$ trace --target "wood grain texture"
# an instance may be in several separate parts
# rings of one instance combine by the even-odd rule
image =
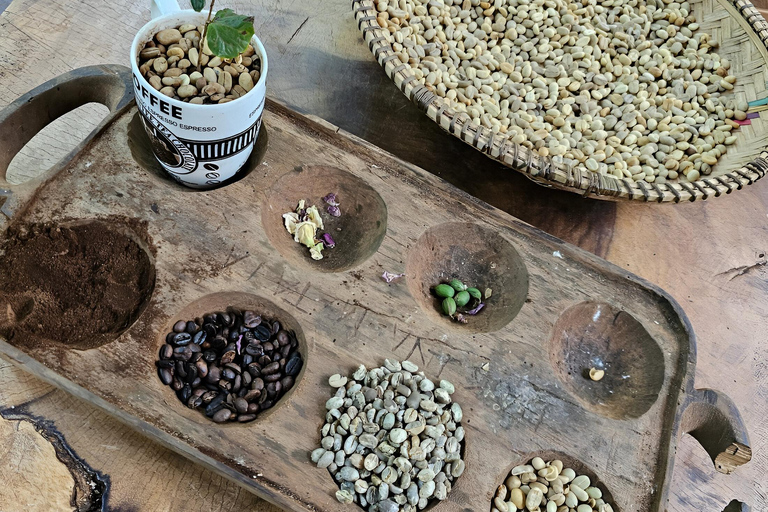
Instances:
[[[620,269],[519,222],[333,126],[321,126],[270,102],[263,118],[270,142],[262,161],[245,180],[215,191],[193,194],[137,163],[146,134],[136,126],[136,108],[126,108],[70,163],[26,198],[19,189],[13,223],[105,217],[147,223],[147,246],[155,257],[156,285],[144,314],[120,337],[93,350],[75,351],[55,342],[17,345],[15,338],[0,342],[0,349],[35,374],[95,404],[192,459],[209,466],[289,510],[337,510],[330,475],[307,462],[308,453],[317,445],[329,374],[379,364],[386,357],[411,358],[434,378],[445,378],[458,385],[454,399],[467,408],[467,471],[438,511],[482,510],[512,460],[522,463],[531,451],[558,451],[591,467],[614,496],[619,509],[658,512],[665,506],[668,478],[680,423],[695,406],[701,410],[685,428],[709,439],[749,441],[710,429],[709,410],[725,411],[723,428],[738,417],[723,407],[731,403],[715,394],[699,397],[686,375],[695,366],[694,347],[686,320],[670,301]],[[294,328],[305,348],[305,365],[290,396],[253,425],[218,426],[180,404],[157,377],[153,362],[166,333],[179,318],[192,318],[230,306],[257,310]],[[351,239],[340,235],[338,248],[361,256],[350,270],[303,258],[282,228],[281,214],[301,197],[317,198],[330,191],[341,194],[343,230],[358,219],[383,229],[370,228]],[[435,280],[455,275],[473,279],[481,289],[495,289],[482,316],[462,328],[436,313],[428,289]],[[609,375],[598,385],[581,385],[586,362],[569,362],[572,350],[559,341],[581,336],[579,351],[605,362]],[[407,272],[407,284],[388,285],[379,278],[382,269]],[[731,444],[705,444],[714,458]],[[66,91],[68,85],[56,80],[50,87]],[[569,368],[554,372],[563,360]]]
[[[222,2],[222,7],[234,7],[255,14],[257,32],[266,45],[271,59],[269,94],[300,110],[318,115],[432,172],[476,196],[552,234],[599,255],[665,288],[682,303],[699,337],[697,385],[728,391],[746,418],[754,452],[753,461],[727,476],[716,472],[705,451],[691,438],[684,435],[679,446],[668,509],[675,512],[721,509],[734,497],[758,510],[768,509],[768,485],[763,476],[768,470],[768,428],[763,420],[768,414],[768,346],[764,322],[768,312],[768,269],[763,255],[768,251],[768,191],[762,182],[732,197],[671,208],[648,205],[615,205],[581,199],[565,193],[543,189],[451,139],[407,101],[381,70],[360,40],[347,0],[334,0],[320,3],[292,1],[276,3],[259,0],[252,2]],[[150,17],[145,2],[108,4],[96,1],[15,0],[0,17],[0,107],[33,87],[67,70],[96,63],[127,63],[127,53],[133,33]],[[76,145],[64,131],[52,135],[55,145]],[[85,429],[95,414],[86,407],[81,412]],[[164,506],[163,496],[144,505]],[[2,368],[2,376],[10,382],[17,378]],[[134,475],[136,488],[142,489],[142,480]],[[50,411],[51,419],[64,411]],[[116,464],[126,456],[114,456]]]

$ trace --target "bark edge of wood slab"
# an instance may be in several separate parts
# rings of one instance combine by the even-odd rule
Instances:
[[[142,314],[118,339],[91,350],[76,350],[50,340],[31,347],[0,338],[0,352],[36,376],[98,406],[148,436],[290,511],[339,511],[331,474],[310,463],[309,454],[318,444],[327,399],[333,394],[326,381],[332,373],[351,373],[358,365],[379,366],[385,358],[411,359],[431,377],[455,383],[454,399],[464,407],[466,470],[436,512],[489,511],[494,488],[511,466],[534,454],[557,454],[593,473],[622,511],[659,512],[664,509],[679,435],[692,431],[723,470],[747,462],[748,436],[734,403],[715,391],[694,389],[695,337],[687,317],[672,297],[643,279],[526,224],[325,121],[310,119],[268,99],[264,119],[270,135],[263,162],[246,179],[207,193],[186,190],[140,164],[127,139],[137,111],[120,92],[130,88],[130,76],[111,66],[124,80],[123,88],[114,86],[113,112],[79,149],[13,203],[14,224],[81,219],[121,218],[147,225],[146,243],[155,258],[155,287]],[[161,384],[154,365],[166,327],[196,306],[220,307],[222,297],[235,302],[252,300],[284,310],[301,329],[307,346],[303,371],[290,396],[265,416],[243,425],[216,425],[201,413],[184,407],[170,388]],[[360,243],[356,257],[333,268],[321,268],[305,256],[277,220],[303,196],[331,192],[348,187],[349,201],[340,193],[341,212],[352,220],[367,207],[371,209],[360,220],[377,227],[366,241],[352,236],[348,244]],[[487,309],[461,327],[438,313],[428,291],[434,280],[464,276],[494,290]],[[601,382],[620,397],[601,405],[607,395],[584,378],[583,369],[602,362],[608,375]],[[386,284],[380,277],[384,270],[408,274],[401,280]],[[319,183],[302,183],[301,177],[314,177]],[[630,398],[648,394],[636,405]]]

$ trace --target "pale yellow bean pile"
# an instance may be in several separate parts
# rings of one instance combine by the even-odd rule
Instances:
[[[469,114],[473,123],[510,136],[512,140],[556,161],[582,164],[588,169],[622,178],[660,183],[680,178],[691,182],[708,173],[737,137],[730,132],[739,125],[731,119],[746,119],[747,102],[736,100],[732,92],[737,77],[729,74],[730,62],[715,53],[718,43],[700,30],[688,2],[621,0],[381,0],[376,4],[379,25],[389,31],[392,46],[402,62],[410,64],[418,81],[449,102],[452,109]]]

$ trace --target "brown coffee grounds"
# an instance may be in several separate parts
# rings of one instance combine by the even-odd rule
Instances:
[[[73,348],[84,349],[93,348],[113,340],[136,320],[150,297],[155,281],[154,268],[147,253],[128,234],[128,228],[121,224],[104,221],[94,221],[57,226],[36,224],[13,229],[0,254],[0,334],[15,346],[33,346],[44,340],[53,340]]]

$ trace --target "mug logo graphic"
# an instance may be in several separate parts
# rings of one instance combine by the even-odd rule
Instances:
[[[158,159],[175,174],[188,174],[194,172],[197,167],[197,161],[192,153],[184,142],[179,139],[156,118],[152,111],[140,102],[137,102],[144,126],[152,144],[153,150]]]

